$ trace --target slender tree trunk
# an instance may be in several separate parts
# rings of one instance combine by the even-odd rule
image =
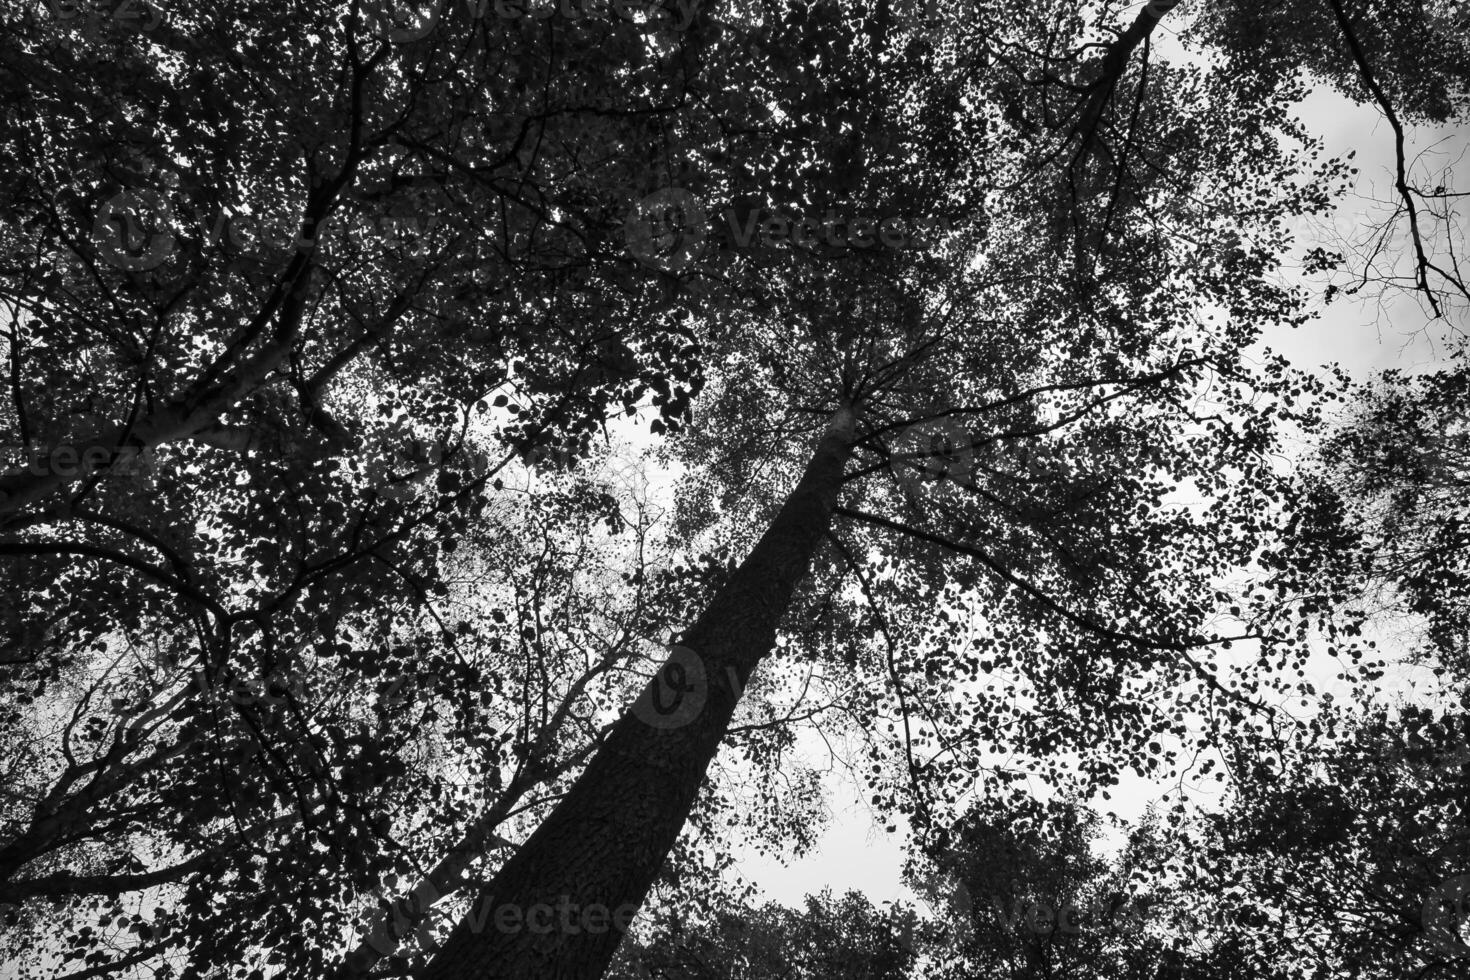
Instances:
[[[423,980],[594,980],[603,975],[632,916],[645,897],[684,824],[749,676],[772,647],[777,627],[827,530],[854,437],[855,413],[843,407],[833,417],[801,479],[760,541],[686,634],[684,640],[621,719],[563,800],[480,894],[423,973]]]

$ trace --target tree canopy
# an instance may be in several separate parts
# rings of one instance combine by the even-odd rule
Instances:
[[[0,401],[0,907],[7,976],[212,978],[1002,976],[1446,976],[1463,963],[1466,838],[1465,366],[1453,325],[1465,309],[1453,174],[1426,176],[1408,153],[1416,127],[1464,122],[1470,65],[1463,3],[1300,0],[1282,4],[919,2],[241,2],[222,7],[51,0],[6,8],[0,40],[0,299],[7,397]],[[828,804],[813,744],[911,848],[907,882],[925,909],[820,892],[802,910],[761,903],[737,883],[741,850],[801,853],[815,846]],[[1450,351],[1435,372],[1357,378],[1288,353],[1290,332],[1317,317],[1325,297],[1407,291]],[[1358,177],[1300,108],[1321,87],[1386,119],[1399,253],[1339,251],[1298,239],[1303,219],[1337,213]],[[1097,853],[1114,795],[1141,781],[1169,791],[1113,857]],[[1435,679],[1431,690],[1392,687],[1411,668]],[[1341,690],[1318,696],[1324,659]]]

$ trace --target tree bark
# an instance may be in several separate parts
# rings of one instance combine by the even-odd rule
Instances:
[[[1149,38],[1164,16],[1178,6],[1181,0],[1150,0],[1127,30],[1121,33],[1109,46],[1101,61],[1098,77],[1089,85],[1092,91],[1084,105],[1074,132],[1081,134],[1083,142],[1078,157],[1079,162],[1085,162],[1095,148],[1102,113],[1111,99],[1116,85],[1121,78],[1132,55],[1139,45]]]
[[[751,673],[772,648],[778,625],[828,528],[854,438],[855,414],[846,406],[835,413],[801,479],[763,536],[618,723],[566,796],[481,893],[421,975],[424,980],[595,980],[604,974],[634,912],[643,901],[682,828]]]

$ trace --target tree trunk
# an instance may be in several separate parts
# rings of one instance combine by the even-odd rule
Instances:
[[[855,413],[844,407],[833,416],[802,478],[757,544],[619,722],[569,792],[475,901],[422,974],[424,980],[597,980],[605,971],[632,916],[645,897],[684,824],[749,676],[772,647],[777,627],[827,530],[854,437]]]

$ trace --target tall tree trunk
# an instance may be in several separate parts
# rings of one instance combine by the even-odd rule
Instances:
[[[684,824],[749,676],[773,646],[777,627],[827,530],[854,438],[855,416],[845,407],[834,415],[801,479],[753,550],[713,599],[633,706],[624,714],[567,795],[482,892],[423,973],[423,980],[594,980],[604,974],[630,919],[645,897]]]

